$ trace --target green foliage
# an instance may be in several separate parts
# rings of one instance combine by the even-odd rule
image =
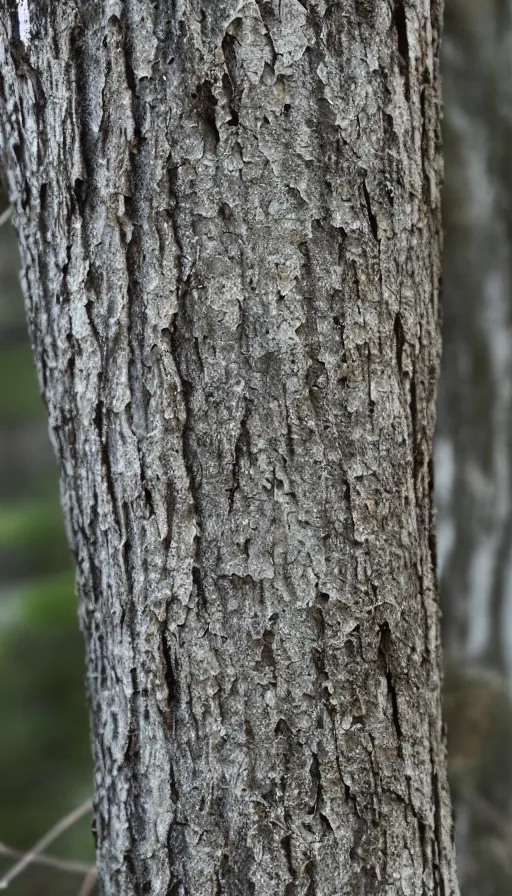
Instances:
[[[45,419],[45,408],[38,391],[34,367],[29,345],[21,345],[3,346],[0,355],[0,382],[4,385],[0,391],[0,419],[4,422],[12,424],[27,419]]]
[[[0,505],[0,557],[8,555],[9,561],[3,564],[4,569],[9,566],[19,573],[26,575],[34,572],[43,573],[57,571],[69,565],[69,552],[63,528],[61,509],[54,493],[49,499],[37,502],[12,505]]]

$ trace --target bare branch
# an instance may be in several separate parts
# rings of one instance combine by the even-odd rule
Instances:
[[[10,883],[26,869],[45,848],[88,812],[92,809],[92,799],[88,798],[83,804],[63,818],[53,827],[36,843],[32,849],[23,856],[0,881],[0,889],[6,889]]]
[[[97,870],[95,866],[92,866],[89,870],[82,883],[82,885],[77,895],[78,896],[89,896],[93,891],[97,878]]]
[[[0,227],[6,223],[11,217],[12,213],[12,206],[8,206],[0,215]]]
[[[83,874],[87,874],[94,866],[82,862],[62,859],[52,856],[42,854],[34,856],[32,863],[51,867],[57,870],[70,873]],[[24,851],[15,849],[0,841],[0,856],[18,859],[25,857],[28,854]]]

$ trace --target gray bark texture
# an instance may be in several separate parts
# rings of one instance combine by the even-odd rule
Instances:
[[[23,260],[22,278],[39,376],[59,461],[63,502],[76,561],[81,625],[85,636],[95,764],[95,821],[99,869],[105,896],[404,896],[457,894],[440,707],[440,661],[431,492],[431,447],[439,356],[440,118],[438,63],[441,0],[245,0],[175,0],[4,0],[0,46],[2,142]]]

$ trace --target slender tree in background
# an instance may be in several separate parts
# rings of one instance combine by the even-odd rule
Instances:
[[[0,36],[0,107],[3,149],[23,260],[22,279],[38,371],[60,467],[62,498],[76,561],[81,625],[85,636],[95,765],[95,823],[100,875],[106,896],[239,896],[456,894],[440,708],[439,633],[431,501],[431,445],[439,352],[439,117],[438,50],[442,4],[377,0],[185,3],[166,0],[8,1]]]
[[[447,4],[443,46],[446,117],[444,128],[446,180],[443,196],[446,237],[443,265],[443,357],[436,446],[436,489],[438,508],[439,569],[446,665],[445,697],[456,820],[458,865],[461,888],[465,896],[508,896],[512,891],[512,704],[512,370],[512,182],[510,162],[512,131],[512,3],[508,0],[449,0]]]
[[[440,569],[447,644],[452,652],[491,665],[512,680],[512,591],[511,586],[512,514],[511,509],[512,415],[511,288],[511,256],[512,217],[510,213],[511,178],[509,160],[512,74],[511,57],[512,4],[507,0],[489,0],[488,4],[450,0],[447,11],[444,65],[448,115],[444,131],[448,167],[456,173],[444,193],[446,238],[444,272],[444,353],[439,408],[438,469]]]

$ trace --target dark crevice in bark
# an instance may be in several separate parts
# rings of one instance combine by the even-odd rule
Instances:
[[[276,663],[276,659],[273,648],[275,637],[275,632],[271,629],[266,629],[263,633],[262,639],[261,658],[264,665],[271,670],[272,675],[271,684],[277,684],[278,679]]]
[[[143,493],[145,502],[147,507],[148,517],[150,518],[155,516],[155,508],[150,488],[149,489],[147,485],[143,485]]]
[[[404,78],[405,94],[406,100],[409,101],[410,97],[410,77],[409,73],[410,63],[410,58],[409,41],[407,31],[407,19],[405,9],[404,0],[396,0],[394,11],[394,23],[397,35],[398,49],[401,59],[400,69]]]
[[[391,633],[389,628],[389,624],[386,622],[379,626],[380,636],[379,651],[383,664],[386,678],[388,693],[391,702],[392,718],[397,740],[397,746],[400,757],[403,758],[402,739],[403,735],[399,717],[397,694],[393,675],[390,666]]]
[[[394,325],[394,329],[396,349],[396,354],[397,366],[400,377],[402,377],[403,369],[403,351],[405,343],[405,337],[400,312],[397,312],[395,316]]]
[[[226,33],[222,42],[222,49],[226,70],[222,78],[222,83],[230,112],[232,118],[227,122],[229,126],[237,127],[239,124],[239,110],[240,98],[237,92],[237,69],[235,43],[236,39],[232,34]],[[232,25],[236,24],[236,20]]]
[[[286,428],[286,442],[290,459],[293,461],[295,455],[295,451],[293,431],[287,400],[285,387],[283,383],[283,401],[285,410]]]
[[[121,24],[117,16],[113,16],[110,21],[120,25],[120,29],[123,41],[123,52],[124,68],[127,86],[131,93],[133,103],[132,110],[134,113],[135,127],[140,129],[140,122],[137,122],[137,111],[138,87],[133,65],[132,56],[133,52],[132,41],[129,26],[125,18]]]
[[[166,622],[161,631],[161,638],[162,656],[164,664],[164,678],[167,689],[167,724],[171,727],[174,722],[174,714],[176,710],[179,699],[179,678],[175,675],[171,650],[169,644],[169,619],[166,617]]]
[[[202,513],[202,494],[201,490],[202,478],[202,469],[198,451],[197,436],[194,424],[193,399],[193,392],[190,382],[184,378],[181,367],[180,374],[182,378],[182,393],[186,411],[186,420],[183,431],[183,457],[188,476],[196,514],[200,531],[202,531],[201,525]],[[172,340],[174,344],[176,353],[175,357],[179,357],[180,350],[177,346],[184,338],[178,330]]]
[[[424,822],[417,818],[418,831],[418,835],[420,842],[422,856],[423,872],[421,877],[422,885],[422,892],[421,896],[429,896],[429,891],[426,877],[426,873],[429,863],[429,857],[430,837],[428,828]]]
[[[304,868],[304,873],[306,877],[307,883],[307,888],[305,892],[305,896],[316,896],[315,873],[316,867],[316,863],[314,859],[310,859],[306,864]]]
[[[83,216],[87,235],[87,223],[86,210],[88,201],[91,197],[90,193],[94,188],[97,158],[96,153],[96,141],[90,121],[90,111],[89,79],[91,67],[91,61],[87,46],[85,29],[82,20],[73,25],[70,36],[71,57],[73,61],[76,86],[75,109],[77,115],[80,140],[80,150],[86,176],[80,196]]]
[[[114,477],[111,466],[111,460],[108,448],[108,439],[107,422],[105,419],[105,409],[102,399],[97,402],[95,414],[93,421],[93,425],[98,437],[102,470],[107,491],[118,527],[121,529],[121,519],[120,519],[115,487]]]
[[[413,475],[413,480],[416,494],[417,494],[421,472],[421,445],[419,441],[418,424],[418,411],[417,392],[415,376],[415,372],[413,369],[413,374],[410,383],[410,389],[409,412],[412,440],[411,449],[412,447]]]
[[[173,882],[167,892],[166,896],[187,896],[186,891],[184,888],[181,880]]]
[[[13,35],[14,40],[18,41],[20,37],[19,26],[19,4],[18,0],[6,0],[11,23],[11,31]]]
[[[102,357],[104,356],[104,346],[105,340],[97,326],[94,315],[94,307],[93,302],[89,295],[86,300],[84,307],[94,339]],[[92,293],[94,290],[93,284],[94,280],[93,271],[90,270],[85,284],[86,290],[89,289]]]
[[[233,482],[229,494],[229,509],[232,513],[236,494],[240,486],[240,478],[241,466],[244,456],[249,460],[250,454],[250,435],[248,427],[248,422],[250,415],[251,403],[246,400],[245,410],[239,425],[239,432],[235,443],[233,468]]]
[[[288,870],[291,880],[287,883],[285,892],[292,894],[295,892],[295,884],[297,877],[297,873],[293,863],[293,857],[291,844],[292,838],[292,833],[288,832],[281,838],[280,843],[285,856]]]
[[[433,457],[430,457],[428,463],[428,493],[430,497],[430,504],[428,518],[428,543],[436,589],[438,585],[438,562],[437,539],[437,530],[434,497],[434,478],[435,474]]]
[[[196,536],[195,541],[196,546],[195,555],[195,563],[192,572],[192,578],[198,600],[198,604],[205,614],[207,611],[207,597],[202,572],[200,552],[201,548],[201,541],[200,537]]]
[[[215,896],[231,896],[231,894],[228,886],[229,874],[229,854],[224,854],[221,859],[219,867],[215,870]]]
[[[378,234],[378,227],[377,220],[372,210],[370,198],[365,179],[362,183],[363,188],[363,192],[368,219],[370,224],[370,228],[373,236],[376,241],[379,239]]]
[[[313,752],[312,755],[309,771],[314,792],[314,801],[312,805],[307,814],[316,815],[321,798],[321,778],[319,762],[317,754]]]
[[[81,178],[76,178],[74,183],[73,192],[77,210],[83,218],[85,213],[87,192],[86,182]]]
[[[210,144],[210,148],[215,151],[220,139],[220,136],[216,121],[216,107],[218,102],[212,91],[212,85],[210,81],[206,80],[197,85],[195,91],[191,96],[195,103],[196,110],[202,127],[205,144]]]

